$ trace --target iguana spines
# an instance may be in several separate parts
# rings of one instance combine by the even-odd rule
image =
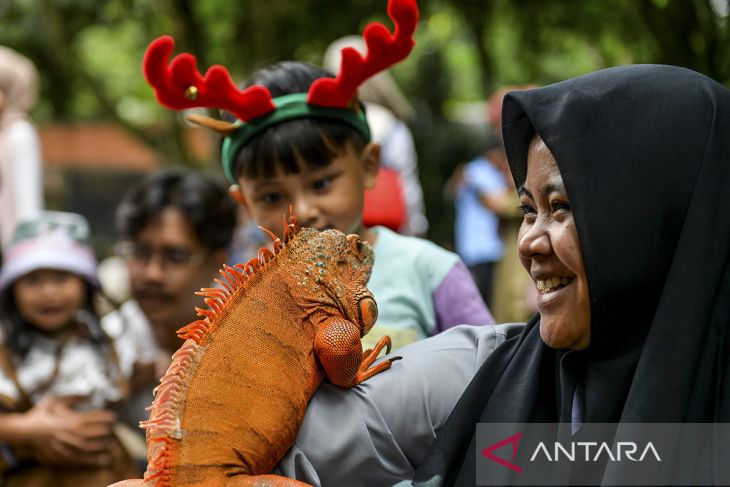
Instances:
[[[156,390],[153,404],[148,408],[151,412],[149,420],[141,422],[140,426],[148,430],[151,440],[148,446],[148,472],[155,472],[145,476],[145,480],[159,479],[158,487],[168,486],[170,465],[173,461],[172,439],[180,440],[182,435],[178,418],[181,413],[180,408],[187,386],[185,379],[192,372],[196,365],[196,360],[202,357],[201,348],[205,346],[204,341],[213,331],[221,314],[237,292],[242,292],[251,277],[257,272],[266,266],[283,247],[280,240],[274,236],[274,253],[265,248],[260,249],[259,256],[251,259],[246,264],[237,264],[233,267],[226,265],[219,272],[222,278],[214,279],[222,288],[204,288],[195,293],[202,296],[209,309],[195,307],[196,312],[201,319],[195,321],[178,330],[178,336],[186,341],[173,355],[171,364]],[[291,214],[289,224],[285,222],[284,243],[289,242],[301,229],[297,219]]]
[[[335,230],[319,231],[301,227],[291,215],[281,239],[274,237],[274,252],[265,249],[247,264],[223,268],[219,282],[221,287],[201,290],[209,309],[197,309],[200,319],[180,329],[179,335],[187,340],[174,355],[168,371],[161,381],[151,408],[150,419],[142,424],[147,430],[148,468],[142,485],[156,486],[189,485],[301,485],[301,483],[264,474],[270,471],[293,443],[309,400],[325,375],[332,383],[349,387],[389,367],[391,359],[370,367],[381,349],[389,344],[386,338],[364,360],[359,338],[372,327],[377,316],[377,306],[366,285],[373,263],[372,249],[356,235],[347,236]]]

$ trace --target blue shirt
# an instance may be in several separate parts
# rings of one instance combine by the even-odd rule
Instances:
[[[455,233],[455,243],[457,252],[462,258],[467,266],[498,261],[502,257],[503,247],[498,231],[499,221],[498,216],[484,206],[480,199],[481,194],[489,195],[501,193],[507,188],[502,173],[485,158],[479,157],[468,163],[465,167],[462,181],[457,189],[455,205],[456,212]]]
[[[375,298],[378,306],[378,318],[374,327],[363,339],[364,348],[372,348],[383,335],[390,336],[394,349],[434,334],[458,324],[471,324],[482,325],[495,323],[470,275],[457,255],[427,240],[398,234],[384,227],[373,227],[378,236],[374,246],[375,260],[368,286]]]

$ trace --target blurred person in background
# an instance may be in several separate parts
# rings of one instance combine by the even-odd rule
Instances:
[[[113,341],[102,331],[97,300],[101,291],[97,275],[96,261],[89,240],[89,226],[82,216],[74,213],[40,212],[36,217],[20,221],[6,252],[0,279],[0,330],[3,336],[0,352],[0,483],[4,486],[103,486],[136,473],[132,459],[114,434],[115,414],[112,410],[126,397],[131,364],[120,364]]]
[[[202,306],[202,299],[194,293],[204,287],[211,287],[218,271],[227,260],[227,253],[236,223],[236,205],[228,196],[226,187],[217,180],[202,174],[182,169],[166,169],[154,173],[126,193],[117,211],[117,226],[123,240],[117,249],[128,265],[131,297],[119,310],[106,316],[103,321],[104,329],[119,342],[119,355],[122,360],[134,363],[131,399],[120,410],[120,419],[139,430],[140,438],[144,438],[144,431],[138,428],[138,422],[148,418],[145,408],[151,404],[153,397],[152,391],[166,371],[172,355],[182,343],[175,331],[197,319],[194,306]]]
[[[0,243],[7,244],[11,237],[16,223],[23,218],[32,216],[43,207],[42,159],[40,143],[37,131],[28,119],[28,113],[36,102],[38,73],[30,60],[11,49],[0,45]]]
[[[447,195],[455,199],[455,247],[471,273],[487,306],[491,309],[493,301],[494,276],[496,263],[503,257],[504,246],[499,233],[499,214],[507,211],[511,198],[508,185],[500,166],[505,157],[501,141],[494,132],[489,131],[482,154],[465,164],[458,166],[446,184],[445,190]]]
[[[239,205],[237,208],[237,224],[229,248],[227,264],[233,266],[237,263],[244,263],[252,258],[257,256],[258,252],[261,247],[269,246],[271,242],[270,238],[262,231],[258,227],[245,208]]]
[[[523,214],[501,139],[501,119],[503,99],[507,92],[536,88],[538,85],[522,85],[520,86],[505,86],[495,91],[487,101],[488,120],[495,129],[501,143],[499,152],[493,152],[491,159],[502,172],[509,188],[498,212],[499,218],[499,232],[504,250],[502,258],[496,263],[494,271],[494,282],[499,284],[493,287],[493,313],[498,323],[525,322],[537,311],[537,292],[528,274],[524,272],[515,249],[517,244],[519,231],[523,218]]]
[[[412,134],[406,123],[414,117],[413,109],[388,71],[383,71],[366,80],[359,88],[358,95],[365,106],[366,116],[371,132],[372,141],[379,144],[381,148],[381,166],[375,188],[366,192],[365,206],[363,218],[367,226],[383,225],[400,233],[408,235],[425,236],[428,229],[428,222],[425,215],[423,194],[418,174],[418,159]],[[351,47],[364,54],[366,49],[362,38],[357,36],[346,36],[331,43],[324,54],[324,67],[334,74],[339,73],[342,47]]]

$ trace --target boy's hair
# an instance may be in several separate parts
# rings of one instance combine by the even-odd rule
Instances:
[[[286,174],[297,174],[302,168],[302,164],[314,167],[325,167],[336,157],[344,152],[349,144],[359,155],[368,143],[361,133],[348,124],[332,119],[308,117],[290,120],[270,127],[253,138],[238,154],[233,172],[236,178],[244,177],[251,178],[272,177],[280,167]],[[293,93],[306,93],[314,81],[321,78],[334,78],[332,74],[322,68],[298,62],[284,61],[260,69],[254,72],[245,84],[244,88],[255,85],[265,86],[274,98]],[[230,121],[236,120],[232,115],[226,114]]]
[[[150,43],[144,56],[143,69],[147,82],[154,88],[158,101],[169,108],[184,109],[203,107],[228,110],[237,118],[233,124],[197,114],[190,114],[188,120],[224,135],[222,147],[222,168],[229,182],[235,184],[239,176],[273,175],[278,165],[288,172],[297,172],[302,164],[327,165],[336,153],[350,148],[350,144],[356,143],[355,151],[366,144],[371,136],[364,113],[350,106],[359,86],[366,80],[406,58],[412,50],[419,14],[416,0],[388,0],[388,14],[394,24],[393,30],[378,22],[369,23],[362,33],[368,52],[363,56],[350,47],[342,50],[342,69],[336,78],[325,71],[298,63],[281,63],[254,75],[245,91],[236,88],[227,69],[220,65],[212,66],[204,75],[197,70],[195,57],[189,53],[183,53],[168,61],[174,48],[174,38],[163,35]],[[335,124],[328,124],[310,120],[299,123],[292,129],[277,129],[249,149],[243,150],[250,142],[275,125],[286,123],[299,118],[331,119],[351,126],[361,133],[365,142],[358,144],[359,138]]]
[[[231,242],[236,222],[236,205],[228,195],[225,185],[217,180],[202,174],[178,168],[159,170],[149,176],[139,184],[128,191],[117,211],[117,227],[123,238],[132,240],[167,208],[175,208],[183,214],[193,229],[195,236],[210,251],[226,248]]]

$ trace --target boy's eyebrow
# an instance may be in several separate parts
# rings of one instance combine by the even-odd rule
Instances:
[[[254,178],[253,184],[254,188],[259,189],[257,188],[264,187],[274,185],[278,185],[280,182],[275,178],[270,178],[263,177],[259,178]]]

